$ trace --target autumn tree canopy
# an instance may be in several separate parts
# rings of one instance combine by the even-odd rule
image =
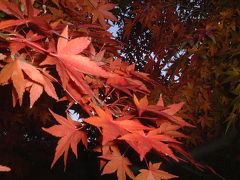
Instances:
[[[103,179],[109,177],[104,174],[112,174],[120,180],[131,179],[164,179],[181,178],[181,174],[172,173],[171,168],[164,167],[164,163],[171,163],[175,166],[188,166],[195,171],[212,173],[218,179],[222,174],[206,164],[196,161],[189,150],[194,148],[217,137],[234,134],[239,125],[238,116],[240,110],[239,59],[240,46],[239,23],[240,8],[238,1],[230,0],[205,1],[199,0],[184,1],[172,0],[161,1],[157,0],[44,0],[0,0],[0,100],[0,115],[1,162],[0,171],[10,171],[3,176],[11,178],[11,172],[16,174],[27,169],[19,158],[24,154],[29,161],[32,156],[38,156],[41,163],[53,161],[51,164],[43,164],[47,168],[59,166],[62,157],[64,165],[62,171],[72,170],[73,155],[82,159],[85,155],[91,157],[94,153],[95,171],[100,170]],[[51,178],[64,178],[52,175]],[[40,153],[37,149],[45,151]]]

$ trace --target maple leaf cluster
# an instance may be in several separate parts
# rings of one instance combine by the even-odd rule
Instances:
[[[103,155],[99,156],[103,174],[117,173],[118,179],[126,179],[126,175],[133,179],[135,175],[129,166],[131,165],[130,158],[125,155],[130,148],[138,154],[140,161],[147,160],[147,155],[154,152],[163,158],[178,161],[182,159],[177,156],[176,152],[181,153],[191,159],[184,150],[180,147],[182,139],[187,137],[180,131],[184,127],[194,127],[176,114],[182,107],[184,103],[179,103],[165,106],[161,95],[156,104],[149,104],[147,96],[151,93],[150,88],[154,86],[154,81],[149,78],[148,74],[136,71],[134,66],[122,61],[117,53],[120,43],[113,39],[111,34],[106,31],[109,26],[108,20],[117,21],[116,17],[110,12],[116,5],[105,0],[63,1],[54,0],[48,1],[21,0],[17,3],[5,0],[0,2],[0,7],[5,16],[0,21],[0,37],[4,44],[1,48],[6,50],[1,55],[0,86],[11,86],[13,107],[20,106],[29,99],[29,108],[33,108],[36,103],[44,93],[50,98],[54,99],[56,103],[63,101],[68,101],[66,112],[76,104],[87,114],[76,121],[67,113],[66,118],[49,110],[51,114],[59,124],[42,129],[52,135],[60,138],[57,145],[51,168],[63,154],[65,168],[66,168],[68,153],[70,148],[77,158],[77,149],[80,142],[88,149],[89,140],[88,131],[90,126],[95,127],[100,133],[98,140],[98,151]],[[148,163],[148,170],[142,169],[135,179],[169,179],[177,177],[159,169],[161,163]],[[1,171],[10,171],[7,167],[1,166]]]

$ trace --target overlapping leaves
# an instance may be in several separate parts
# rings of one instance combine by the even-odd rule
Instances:
[[[17,57],[11,62],[4,66],[4,67],[0,73],[0,84],[3,85],[7,84],[12,83],[14,88],[12,93],[16,93],[17,97],[13,96],[14,102],[16,102],[18,98],[21,106],[22,103],[23,95],[26,89],[28,88],[30,93],[30,107],[32,107],[35,102],[40,96],[42,94],[43,90],[44,89],[46,93],[50,96],[55,99],[58,99],[55,89],[50,79],[38,70],[37,69],[37,68],[25,61],[24,61],[23,57]]]
[[[81,2],[73,0],[62,2],[56,0],[52,1],[55,7],[45,8],[35,8],[32,0],[24,0],[14,3],[6,0],[0,2],[1,11],[9,15],[7,19],[0,21],[1,37],[7,47],[6,53],[1,56],[0,85],[12,85],[14,107],[18,99],[21,106],[24,100],[24,93],[29,92],[30,108],[38,100],[43,92],[58,101],[58,95],[63,100],[68,100],[69,104],[68,109],[76,102],[85,116],[78,122],[74,120],[67,114],[67,119],[49,110],[52,115],[59,124],[42,129],[50,134],[59,138],[51,168],[57,162],[60,157],[64,155],[64,164],[66,169],[69,148],[78,157],[77,148],[80,141],[87,149],[88,141],[87,132],[90,128],[93,133],[100,134],[97,143],[101,145],[101,158],[105,163],[102,174],[108,174],[117,172],[118,179],[125,180],[127,176],[134,179],[131,169],[131,163],[123,149],[130,147],[139,155],[141,162],[148,154],[158,152],[164,158],[168,157],[180,161],[175,152],[180,144],[180,139],[187,137],[178,131],[183,127],[191,125],[175,114],[182,108],[183,103],[165,106],[161,97],[158,103],[150,106],[146,95],[150,93],[149,89],[154,83],[147,74],[135,70],[135,65],[130,65],[117,58],[113,52],[115,44],[108,33],[102,30],[109,28],[106,19],[117,21],[111,12],[115,5],[105,0],[85,0]],[[158,169],[160,164],[150,164],[148,170],[141,170],[141,174],[136,178],[146,177],[168,179],[176,177]],[[65,16],[59,19],[54,13],[49,13],[49,9]],[[69,16],[69,12],[73,14],[81,13],[75,17]],[[1,166],[3,171],[10,170]],[[137,98],[136,93],[143,99]],[[73,7],[74,3],[78,8]],[[47,0],[42,2],[47,4]]]

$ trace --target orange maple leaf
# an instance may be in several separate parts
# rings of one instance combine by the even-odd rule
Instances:
[[[188,136],[184,135],[184,134],[177,131],[177,130],[181,128],[181,126],[172,124],[167,122],[163,122],[165,123],[161,123],[159,129],[158,127],[159,133],[170,136],[171,137],[177,138],[176,137],[188,138]]]
[[[94,151],[101,153],[102,153],[102,156],[108,155],[112,153],[111,147],[115,145],[114,144],[113,142],[110,142],[104,145],[98,146],[95,148],[94,147]],[[108,160],[102,159],[100,159],[100,169],[101,169],[106,165],[107,161]]]
[[[40,82],[44,84],[36,83],[34,81],[30,81],[26,79],[27,83],[27,86],[31,89],[29,90],[30,104],[30,109],[36,101],[40,97],[43,92],[43,90],[51,97],[57,100],[58,98],[57,94],[56,93],[53,85],[50,80],[45,76],[38,72],[42,77],[42,81]],[[47,75],[51,77],[49,74]],[[46,71],[45,74],[47,74]]]
[[[91,60],[87,57],[78,54],[82,52],[83,50],[87,48],[90,43],[90,40],[86,37],[82,37],[73,39],[69,41],[68,40],[68,26],[66,26],[66,27],[63,31],[60,38],[59,38],[57,46],[57,53],[56,57],[58,57],[63,64],[68,68],[68,71],[74,70],[80,72],[87,74],[95,75],[96,76],[109,77],[111,73],[106,72],[106,71],[99,66],[96,62]]]
[[[98,115],[99,116],[90,117],[82,120],[88,123],[97,127],[101,127],[102,128],[103,140],[102,144],[104,145],[104,144],[117,138],[118,136],[126,134],[129,131],[139,130],[146,129],[151,129],[147,127],[132,119],[134,117],[130,116],[124,116],[120,118],[114,120],[111,113],[106,107],[104,112],[100,107],[96,106],[95,109]]]
[[[150,92],[147,88],[144,83],[136,79],[131,78],[127,77],[125,77],[122,75],[114,74],[114,76],[108,78],[107,83],[107,84],[120,90],[131,96],[132,95],[130,91],[128,90],[131,90],[135,92],[137,92],[137,91],[145,94],[146,92],[148,93]]]
[[[56,64],[56,69],[61,79],[63,88],[67,91],[70,96],[78,103],[81,96],[81,94],[87,94],[93,96],[94,93],[84,78],[84,74],[94,75],[95,76],[99,76],[107,78],[113,76],[113,74],[104,70],[96,61],[91,60],[87,57],[79,54],[90,45],[90,40],[86,37],[82,37],[73,39],[69,41],[68,38],[68,26],[66,26],[62,33],[60,38],[58,39],[57,50],[57,54],[51,53],[53,57],[49,56],[40,64],[43,65],[48,65]]]
[[[163,110],[167,108],[164,108],[164,106],[158,105],[149,105],[148,101],[147,96],[145,96],[142,98],[138,100],[138,99],[134,94],[133,99],[135,104],[138,110],[139,117],[140,116],[142,116],[142,113],[146,111],[155,112],[153,113],[158,113]]]
[[[175,114],[181,109],[184,104],[184,102],[181,102],[177,104],[173,104],[168,106],[164,106],[163,100],[161,95],[160,97],[157,104],[155,105],[149,105],[148,102],[147,96],[145,96],[139,100],[134,94],[134,99],[133,99],[136,106],[137,107],[139,116],[141,116],[143,112],[148,111],[148,112],[152,112],[160,116],[161,119],[165,119],[171,122],[181,126],[184,126],[195,127],[185,121],[180,117],[173,115]],[[160,125],[162,122],[159,121]]]
[[[180,117],[175,115],[183,106],[184,104],[184,102],[181,102],[176,104],[172,104],[168,106],[164,106],[164,105],[163,99],[161,95],[160,95],[157,105],[159,106],[163,106],[165,107],[165,109],[158,113],[158,114],[164,118],[165,118],[176,124],[182,126],[180,127],[186,126],[190,127],[194,127],[194,126],[185,121]]]
[[[149,166],[149,168],[147,169],[142,169],[138,171],[142,172],[138,175],[136,177],[134,180],[165,180],[179,177],[174,175],[173,175],[165,171],[159,170],[159,169],[161,165],[161,163],[154,163],[153,165],[150,161]]]
[[[36,16],[38,15],[40,11],[39,10],[34,8],[33,5],[33,1],[31,0],[22,0],[21,4],[22,6],[22,10],[24,11],[21,11],[18,5],[20,5],[12,2],[2,1],[0,3],[0,9],[6,13],[10,15],[12,15],[18,18],[18,20],[11,20],[1,21],[0,24],[0,29],[8,28],[8,27],[20,25],[25,24],[30,22],[31,23],[37,26],[39,31],[41,31],[45,33],[54,32],[46,19],[47,19],[47,16]]]
[[[11,171],[11,168],[10,168],[6,166],[0,165],[0,172],[7,172]]]
[[[0,73],[0,84],[2,85],[9,84],[9,82],[10,78],[13,84],[13,88],[14,87],[17,93],[17,95],[19,99],[20,105],[22,104],[22,100],[26,85],[26,82],[24,78],[24,75],[21,69],[20,63],[18,60],[14,60],[14,61],[4,66]]]
[[[136,131],[132,133],[126,134],[119,138],[117,139],[124,140],[134,149],[134,150],[138,152],[140,156],[140,160],[142,161],[146,154],[147,153],[152,149],[153,149],[167,156],[169,156],[177,161],[178,161],[178,159],[173,153],[173,152],[168,146],[167,142],[174,143],[179,143],[178,141],[168,136],[162,135],[158,133],[158,129],[154,129],[156,130],[149,131],[146,135],[144,131]]]
[[[131,96],[132,96],[132,93],[129,91],[131,90],[135,92],[140,92],[144,94],[149,93],[151,93],[150,92],[144,83],[138,79],[142,79],[146,80],[147,78],[147,74],[135,73],[133,73],[134,66],[129,66],[129,64],[125,62],[121,62],[121,60],[110,60],[109,67],[111,71],[115,73],[114,76],[108,78],[107,83],[107,84],[120,90],[126,93]],[[135,76],[139,78],[137,79],[135,77]],[[149,81],[147,82],[153,82],[151,81],[147,80]]]
[[[0,29],[4,29],[12,26],[19,26],[26,23],[30,21],[30,20],[21,19],[19,20],[9,20],[1,21],[0,24]]]
[[[52,161],[51,168],[52,168],[58,159],[64,154],[64,165],[66,170],[67,157],[70,146],[72,150],[76,157],[78,157],[77,150],[77,146],[80,141],[82,141],[82,142],[87,149],[87,136],[85,131],[81,130],[82,125],[80,122],[74,121],[73,121],[68,114],[67,119],[57,114],[56,114],[50,110],[51,113],[54,117],[60,124],[61,125],[55,125],[49,128],[41,128],[45,131],[56,137],[61,137],[56,148],[56,150],[53,162]]]
[[[55,91],[54,87],[49,79],[42,74],[37,68],[30,64],[25,61],[23,61],[21,57],[16,58],[16,59],[4,66],[0,73],[0,84],[2,85],[9,84],[10,79],[11,80],[15,89],[17,93],[17,98],[19,99],[20,105],[22,104],[22,100],[26,87],[28,87],[32,86],[34,90],[35,89],[38,90],[37,93],[30,90],[30,106],[31,108],[34,103],[40,96],[44,89],[48,95],[55,99],[58,99],[57,95]],[[24,73],[26,74],[29,79],[26,79]]]
[[[132,180],[134,177],[134,175],[131,170],[128,166],[133,164],[127,158],[120,154],[120,153],[117,147],[115,146],[111,146],[112,153],[111,154],[107,154],[102,156],[99,156],[99,158],[103,158],[104,159],[109,160],[109,161],[105,166],[103,170],[102,175],[106,174],[110,174],[115,172],[116,170],[117,172],[117,174],[118,180],[126,180],[126,173]]]

